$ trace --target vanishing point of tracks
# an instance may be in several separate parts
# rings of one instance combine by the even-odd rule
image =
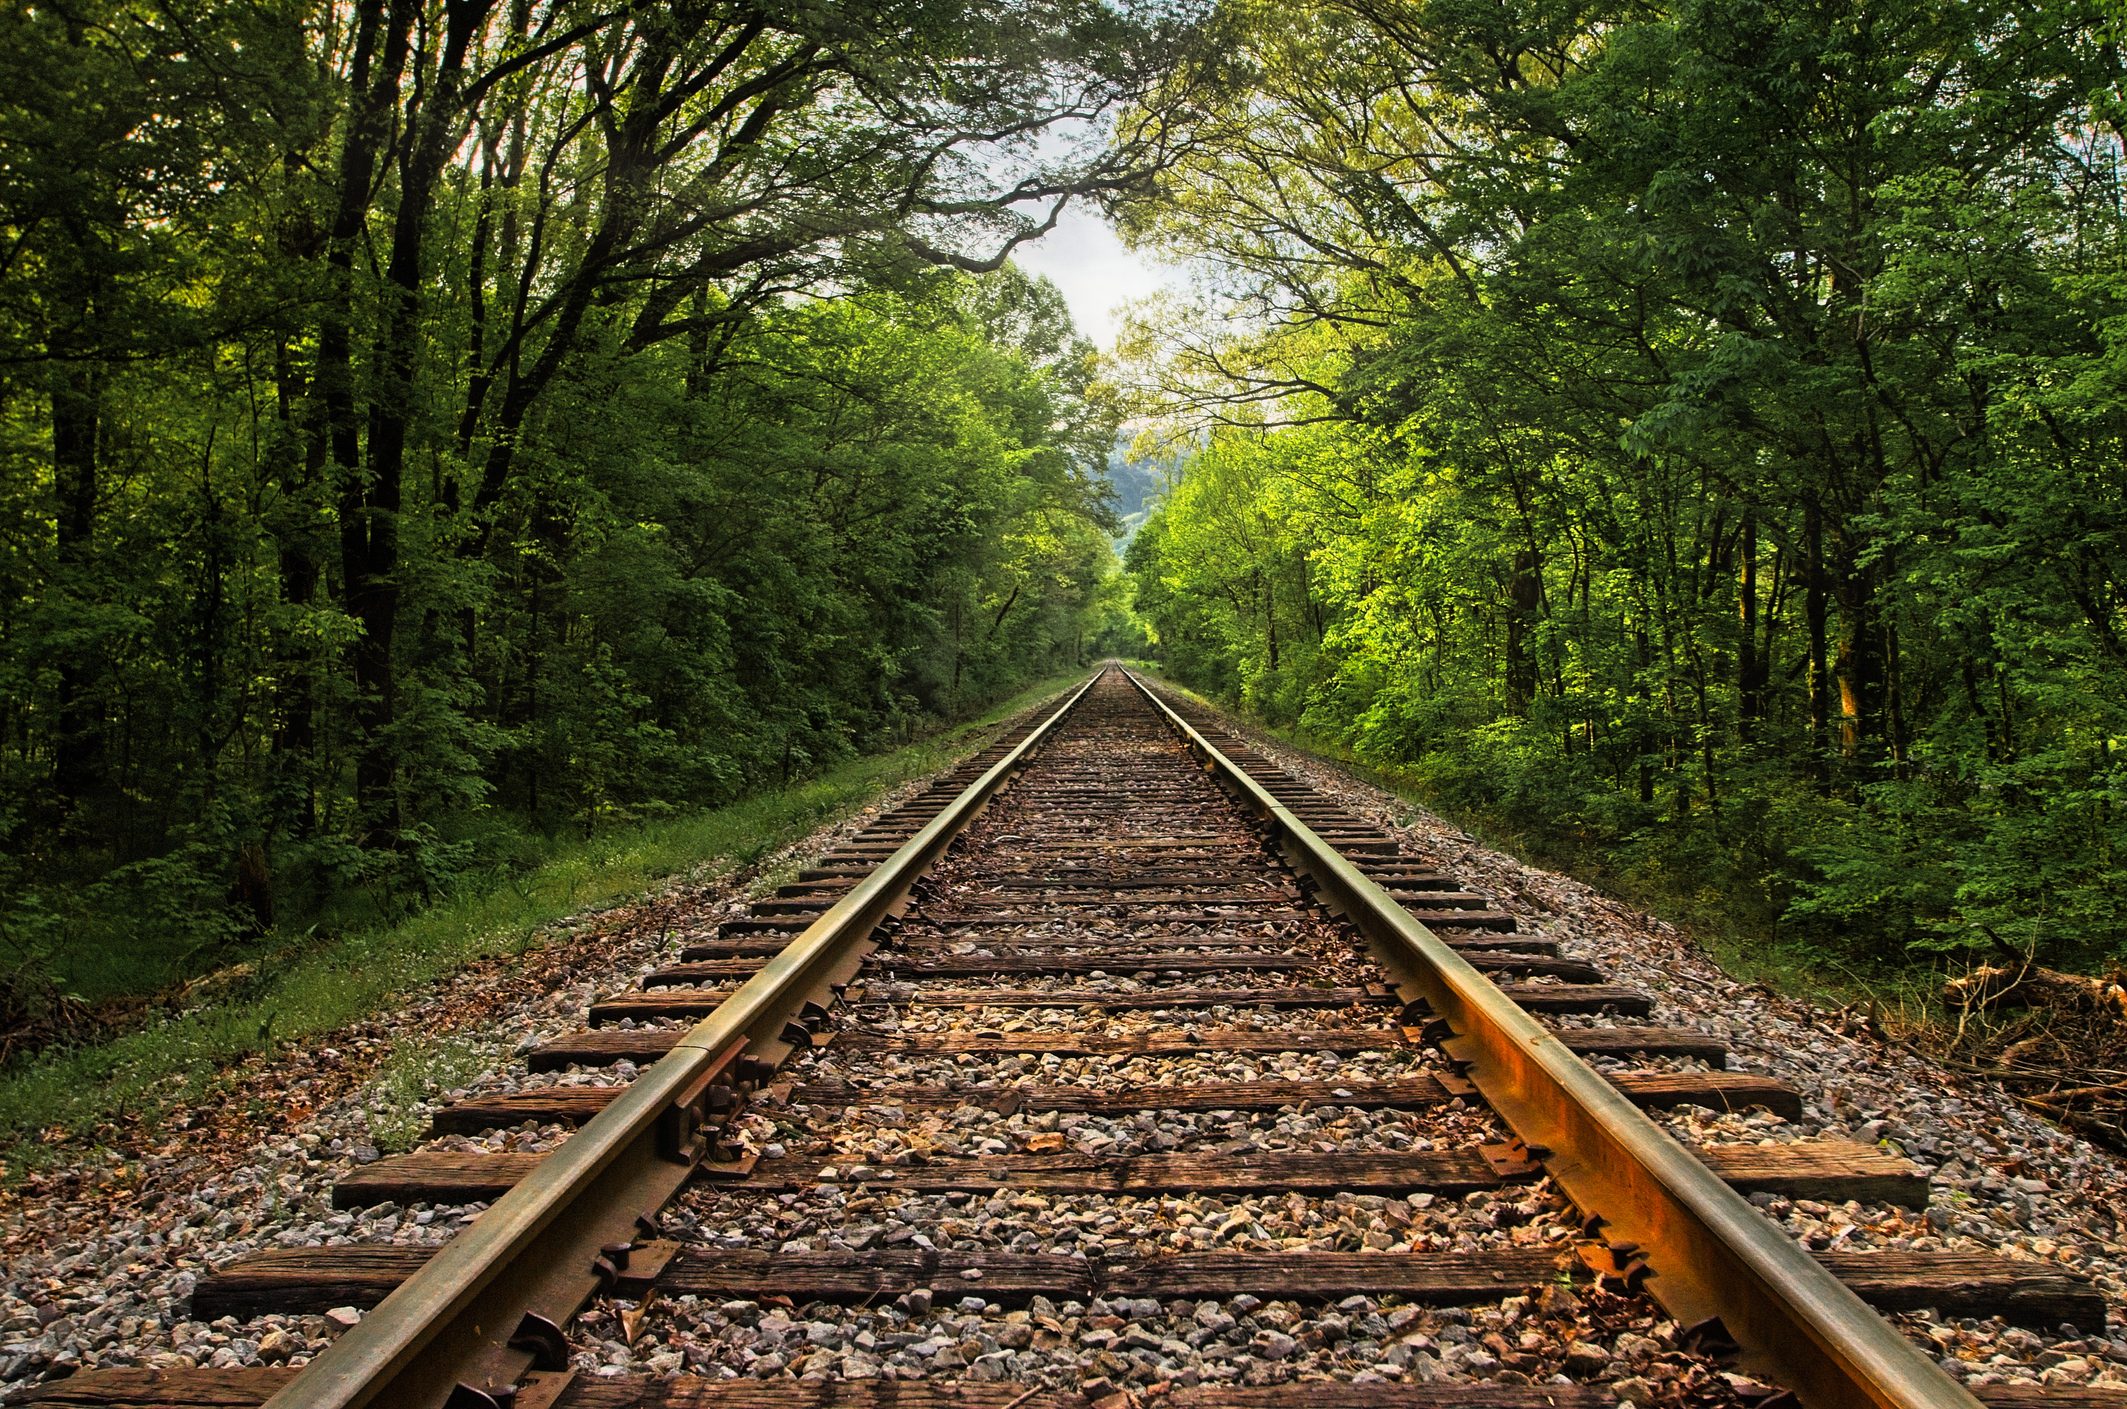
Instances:
[[[268,1250],[221,1267],[193,1292],[192,1319],[364,1308],[360,1320],[304,1369],[95,1370],[33,1390],[28,1403],[189,1406],[660,1406],[1050,1409],[1169,1400],[1179,1408],[1510,1409],[1616,1404],[1627,1340],[1663,1365],[1634,1391],[1661,1403],[1765,1405],[1775,1383],[1809,1406],[2077,1403],[2073,1391],[1964,1390],[1877,1311],[1914,1309],[2103,1325],[2103,1300],[2061,1268],[1963,1253],[1808,1253],[1752,1207],[1748,1195],[1900,1203],[1927,1198],[1921,1171],[1873,1146],[1818,1140],[1680,1147],[1643,1113],[1665,1105],[1798,1112],[1794,1089],[1724,1067],[1720,1041],[1649,1022],[1650,997],[1544,941],[1194,713],[1109,668],[1061,705],[898,809],[630,991],[593,1005],[585,1028],[527,1054],[554,1083],[446,1106],[427,1149],[363,1166],[334,1189],[338,1206],[492,1204],[442,1247],[368,1243]],[[690,1346],[674,1375],[593,1374],[601,1344],[647,1337]],[[494,1151],[464,1137],[521,1127],[558,1133],[537,1151]]]

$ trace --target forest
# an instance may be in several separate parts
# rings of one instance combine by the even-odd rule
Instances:
[[[1112,119],[1146,103],[1190,20],[1091,1],[996,9],[928,1],[788,7],[560,0],[57,1],[0,14],[0,1011],[11,1029],[67,998],[185,978],[270,933],[299,937],[390,917],[535,855],[538,841],[724,802],[892,742],[1079,662],[1119,601],[1103,475],[1118,416],[1054,287],[1018,274],[1008,257],[1063,207],[1142,179],[1150,158]]]
[[[1838,964],[2004,954],[2091,969],[2127,951],[2127,251],[2119,17],[2097,0],[1352,0],[1267,6],[1258,0],[880,0],[757,8],[728,0],[41,0],[0,13],[0,1024],[33,1028],[59,1005],[184,979],[267,939],[322,940],[520,871],[545,846],[749,797],[919,734],[1105,654],[1150,655],[1180,682],[1411,779],[1426,799],[1602,877],[1702,900]],[[1142,306],[1112,360],[1079,333],[1057,288],[1014,263],[1076,201],[1193,277]]]
[[[1151,443],[1188,448],[1187,468],[1128,548],[1135,605],[1171,671],[1200,689],[1407,777],[1425,798],[1596,879],[1679,901],[1795,956],[1858,972],[1988,961],[2096,969],[2127,956],[2127,233],[2122,204],[2123,93],[2117,10],[2074,0],[1472,5],[1343,0],[1237,11],[1207,101],[1176,120],[1177,160],[1122,208],[1136,237],[1211,267],[1206,287],[1141,316],[1132,347]]]

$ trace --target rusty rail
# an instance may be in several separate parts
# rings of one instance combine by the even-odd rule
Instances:
[[[1194,728],[1134,673],[1125,674],[1242,803],[1271,824],[1291,862],[1315,880],[1322,900],[1342,913],[1366,935],[1406,1001],[1423,1001],[1452,1031],[1442,1045],[1577,1206],[1601,1217],[1609,1246],[1645,1263],[1647,1291],[1678,1321],[1737,1344],[1746,1364],[1785,1386],[1814,1409],[1978,1409],[1979,1401],[1557,1039]]]
[[[711,1151],[702,1118],[810,1038],[805,1011],[824,1012],[830,993],[856,971],[873,928],[904,905],[908,890],[1101,677],[1097,671],[1018,744],[781,951],[613,1101],[268,1401],[268,1409],[354,1409],[364,1405],[528,1408],[538,1395],[519,1390],[529,1373],[563,1369],[567,1350],[561,1329],[590,1296],[626,1269],[663,1207]]]

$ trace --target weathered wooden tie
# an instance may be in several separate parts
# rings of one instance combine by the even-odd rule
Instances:
[[[1544,1249],[1506,1248],[1479,1255],[1426,1252],[1211,1252],[1089,1259],[1074,1255],[898,1249],[796,1252],[719,1248],[680,1250],[648,1277],[623,1271],[618,1292],[637,1296],[654,1285],[664,1294],[726,1299],[781,1295],[796,1301],[854,1301],[896,1296],[914,1288],[976,1286],[985,1299],[1010,1304],[1041,1296],[1087,1300],[1096,1295],[1222,1298],[1248,1293],[1296,1301],[1333,1301],[1353,1294],[1434,1303],[1489,1299],[1560,1280],[1583,1280],[1589,1275],[1577,1259]],[[1826,1252],[1817,1258],[1866,1300],[1884,1310],[1932,1310],[1941,1315],[1999,1315],[2023,1325],[2102,1329],[2106,1308],[2103,1294],[2088,1277],[2051,1264],[1972,1252]],[[427,1261],[432,1249],[391,1244],[268,1250],[227,1264],[199,1282],[190,1305],[192,1319],[314,1313],[345,1305],[371,1307]]]
[[[952,1108],[969,1103],[1003,1111],[1054,1111],[1116,1114],[1155,1110],[1274,1110],[1288,1107],[1325,1106],[1370,1109],[1414,1109],[1464,1098],[1435,1075],[1377,1081],[1283,1080],[1152,1085],[1138,1083],[1098,1087],[1045,1084],[974,1086],[901,1085],[872,1088],[835,1083],[809,1083],[789,1088],[784,1096],[790,1104],[896,1105],[915,1109]],[[1693,1104],[1723,1111],[1762,1107],[1791,1119],[1801,1115],[1801,1094],[1784,1082],[1751,1074],[1724,1072],[1628,1072],[1611,1074],[1609,1079],[1638,1104],[1659,1108]],[[431,1120],[430,1134],[475,1133],[530,1123],[578,1125],[609,1103],[624,1086],[556,1086],[460,1101],[440,1109]]]
[[[828,1155],[760,1160],[747,1172],[717,1178],[728,1187],[777,1193],[835,1183],[915,1191],[950,1192],[1013,1188],[1108,1194],[1285,1192],[1462,1194],[1522,1182],[1536,1171],[1503,1170],[1476,1150],[1383,1153],[1251,1152],[1093,1156],[1074,1153],[980,1156],[898,1166],[868,1167]],[[1851,1199],[1914,1206],[1926,1203],[1928,1179],[1915,1165],[1873,1146],[1838,1140],[1808,1140],[1772,1146],[1720,1145],[1699,1147],[1696,1152],[1716,1173],[1740,1190],[1839,1201]],[[491,1201],[525,1177],[546,1156],[536,1153],[425,1151],[380,1160],[354,1171],[334,1186],[333,1203],[341,1209],[389,1202],[460,1204]]]
[[[1107,1034],[1075,1032],[955,1032],[910,1034],[851,1031],[835,1034],[833,1044],[844,1052],[953,1055],[969,1054],[1186,1055],[1198,1052],[1270,1053],[1327,1052],[1340,1055],[1401,1047],[1412,1039],[1401,1031],[1368,1027],[1271,1029],[1186,1027],[1176,1030]],[[606,1065],[623,1060],[643,1063],[664,1055],[680,1037],[680,1028],[580,1031],[546,1042],[526,1056],[531,1070],[559,1070],[572,1065]],[[1726,1057],[1726,1043],[1696,1030],[1635,1025],[1560,1029],[1561,1042],[1578,1053],[1664,1055],[1700,1058],[1718,1066]]]

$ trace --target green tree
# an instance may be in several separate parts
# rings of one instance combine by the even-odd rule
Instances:
[[[1184,158],[1131,213],[1136,234],[1212,262],[1242,331],[1171,336],[1153,382],[1169,417],[1233,425],[1253,443],[1254,486],[1230,503],[1232,450],[1217,436],[1185,477],[1137,580],[1161,641],[1224,636],[1230,650],[1192,658],[1208,683],[1249,699],[1305,700],[1308,720],[1384,757],[1425,759],[1447,795],[1567,839],[1595,836],[1681,874],[1730,875],[1806,925],[1836,921],[1854,947],[1889,954],[1901,943],[2015,944],[2083,958],[2115,942],[2116,790],[2121,615],[2114,317],[2121,235],[2120,62],[2093,5],[1686,3],[1596,10],[1360,2],[1229,9],[1222,102],[1147,110],[1185,123]],[[1244,624],[1265,614],[1222,587],[1241,560],[1230,526],[1255,513],[1297,548],[1326,648],[1289,659]]]
[[[0,934],[79,935],[72,972],[105,946],[115,905],[158,916],[143,970],[197,963],[239,932],[412,902],[517,856],[523,830],[592,829],[664,809],[718,802],[971,708],[1076,659],[1110,568],[1099,466],[1114,427],[1057,293],[1008,263],[1063,207],[1137,183],[1166,153],[1151,139],[1109,145],[1105,130],[1196,37],[1188,11],[1068,0],[999,10],[919,0],[775,10],[717,4],[592,8],[560,0],[362,0],[345,10],[168,0],[127,8],[86,0],[0,16],[0,796]]]

